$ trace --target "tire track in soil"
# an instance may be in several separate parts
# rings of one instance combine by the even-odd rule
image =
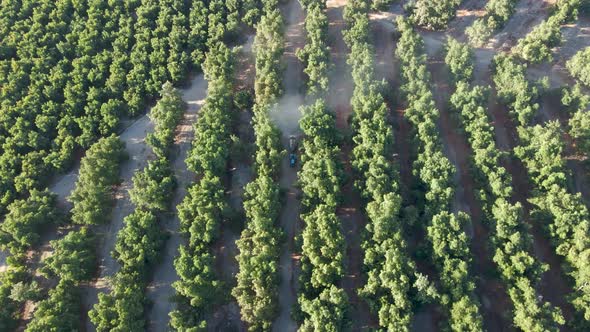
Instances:
[[[182,98],[187,103],[187,109],[180,123],[177,127],[173,150],[172,167],[178,186],[174,194],[171,206],[173,212],[163,214],[160,218],[161,230],[168,235],[159,264],[154,268],[152,280],[146,290],[150,305],[146,318],[148,331],[165,331],[168,325],[169,319],[168,313],[175,309],[175,304],[172,298],[174,291],[171,284],[178,279],[173,263],[178,252],[178,248],[183,241],[179,232],[180,222],[175,209],[177,205],[181,203],[187,192],[187,188],[193,180],[194,176],[187,168],[185,160],[190,150],[194,134],[193,125],[197,118],[197,114],[204,102],[207,90],[207,83],[201,73],[191,80],[191,85],[185,89],[181,90]]]
[[[291,168],[286,157],[282,159],[279,183],[281,187],[285,192],[283,206],[280,213],[279,224],[283,229],[286,241],[282,250],[279,263],[280,274],[279,295],[279,314],[273,325],[273,331],[287,332],[296,331],[298,326],[291,316],[291,311],[297,303],[297,295],[299,271],[299,254],[294,241],[302,226],[299,217],[301,207],[299,197],[301,193],[296,185],[298,167]],[[281,139],[283,146],[288,147],[289,135],[300,136],[299,121],[301,114],[298,108],[304,103],[304,97],[301,92],[303,79],[303,66],[296,56],[296,50],[303,47],[306,41],[304,30],[304,24],[305,14],[298,0],[291,0],[281,8],[286,23],[285,36],[285,47],[283,62],[286,66],[283,78],[284,94],[279,101],[278,109],[271,116],[281,131]]]
[[[513,308],[507,292],[500,279],[488,275],[498,269],[492,260],[493,254],[490,249],[490,236],[489,231],[483,223],[483,214],[481,206],[475,197],[476,188],[470,171],[472,151],[465,136],[460,133],[459,127],[449,112],[448,103],[454,89],[450,85],[451,79],[444,58],[444,49],[440,48],[434,53],[429,54],[428,61],[428,69],[432,76],[433,95],[440,115],[439,122],[439,128],[445,154],[454,166],[456,170],[454,178],[455,186],[455,193],[452,205],[453,213],[465,212],[471,216],[471,225],[467,225],[465,231],[470,239],[470,245],[473,258],[470,267],[471,273],[475,280],[476,286],[476,293],[480,298],[484,326],[490,331],[504,331],[511,326],[511,321],[506,320],[509,315],[507,309]]]
[[[346,291],[351,307],[350,317],[353,331],[364,331],[377,326],[377,320],[372,318],[367,303],[357,295],[357,290],[363,286],[363,281],[361,277],[361,271],[363,256],[361,246],[361,235],[366,224],[366,220],[361,208],[361,202],[359,194],[352,186],[352,181],[348,181],[341,189],[345,200],[338,209],[337,214],[341,221],[342,229],[346,243],[345,269],[346,273],[342,281],[342,287]],[[345,27],[345,23],[343,19],[344,0],[329,0],[327,4],[327,14],[329,22],[328,33],[331,52],[331,62],[334,66],[329,78],[329,94],[326,99],[328,107],[336,113],[336,128],[347,137],[352,133],[348,121],[352,112],[350,101],[354,88],[351,73],[351,69],[346,62],[347,48],[342,37],[342,32]],[[341,147],[343,167],[346,174],[353,174],[350,158],[352,147],[350,139],[345,139]]]

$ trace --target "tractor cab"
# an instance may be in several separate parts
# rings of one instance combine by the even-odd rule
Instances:
[[[297,162],[297,153],[296,155],[297,149],[297,139],[295,135],[290,135],[289,138],[289,163],[290,167],[295,167]]]

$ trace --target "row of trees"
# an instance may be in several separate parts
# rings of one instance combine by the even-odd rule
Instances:
[[[310,96],[320,96],[324,95],[328,88],[328,73],[331,67],[330,60],[330,49],[327,42],[328,19],[324,11],[326,6],[325,1],[309,0],[305,3],[306,16],[305,20],[306,44],[303,48],[297,50],[297,56],[305,66],[304,72],[307,76],[307,94]]]
[[[181,231],[187,239],[187,243],[179,248],[179,255],[173,262],[179,278],[173,285],[177,295],[178,308],[170,313],[172,329],[182,331],[198,328],[203,330],[206,326],[204,315],[213,304],[217,303],[221,298],[223,288],[214,270],[215,257],[211,251],[211,246],[218,237],[219,227],[226,218],[228,210],[223,180],[227,162],[231,121],[234,54],[223,42],[219,42],[214,46],[209,48],[203,68],[208,85],[208,94],[195,125],[195,137],[192,143],[192,148],[186,160],[189,169],[199,175],[199,180],[188,189],[187,195],[177,208],[181,226]]]
[[[574,140],[577,151],[587,158],[590,157],[590,113],[587,109],[590,104],[590,96],[583,93],[580,85],[576,84],[572,88],[568,87],[564,87],[562,91],[562,97],[561,101],[563,106],[570,115],[568,132],[571,138]]]
[[[308,56],[302,60],[306,67],[304,71],[308,75],[307,94],[310,100],[310,104],[301,108],[303,116],[299,123],[305,137],[303,141],[302,167],[298,175],[299,182],[302,192],[302,207],[301,218],[305,224],[301,235],[302,243],[301,272],[299,278],[298,300],[300,312],[301,330],[308,331],[341,331],[347,327],[348,300],[346,293],[338,286],[344,274],[345,242],[336,210],[341,200],[340,187],[342,183],[341,165],[339,161],[338,135],[335,126],[335,116],[325,106],[325,97],[328,90],[328,72],[330,65],[330,55],[327,47],[327,16],[325,12],[326,5],[324,0],[307,1],[306,8],[307,15],[305,20],[307,43],[303,50]]]
[[[463,230],[465,224],[470,222],[469,216],[463,213],[456,215],[450,213],[452,199],[454,194],[454,176],[455,168],[443,153],[441,139],[437,129],[438,113],[430,87],[430,77],[427,69],[423,41],[404,18],[399,18],[397,22],[398,30],[401,34],[396,53],[401,62],[402,93],[408,103],[405,115],[417,130],[416,139],[418,146],[418,157],[414,165],[415,171],[425,191],[425,203],[422,218],[430,223],[427,229],[427,236],[432,245],[433,260],[440,274],[442,291],[439,301],[449,312],[449,324],[452,329],[475,331],[481,330],[483,324],[478,301],[474,295],[475,284],[469,272],[471,257],[468,240]],[[448,52],[452,60],[450,66],[455,77],[459,78],[469,75],[468,59],[461,53],[452,49]]]
[[[571,76],[578,80],[587,87],[590,87],[590,47],[583,49],[579,51],[567,62],[566,66]]]
[[[147,302],[145,288],[149,281],[151,269],[160,257],[160,252],[165,240],[159,224],[159,216],[170,209],[170,203],[176,184],[169,160],[165,153],[171,148],[173,134],[182,116],[185,106],[178,91],[172,87],[171,83],[167,82],[162,86],[161,98],[148,115],[155,124],[155,132],[149,135],[146,141],[153,149],[156,159],[150,160],[145,168],[133,176],[133,186],[129,191],[130,198],[136,208],[134,212],[124,218],[124,227],[119,231],[112,255],[121,265],[119,271],[113,276],[110,292],[99,294],[97,303],[89,313],[90,318],[98,331],[110,331],[114,329],[129,331],[145,331],[144,309]]]
[[[438,30],[446,28],[448,24],[455,16],[457,7],[461,4],[462,0],[410,0],[405,6],[405,8],[408,13],[412,23],[429,29]]]
[[[578,13],[582,0],[558,0],[553,9],[553,13],[547,19],[537,26],[528,34],[523,38],[519,40],[517,45],[514,47],[513,52],[523,59],[530,62],[537,63],[544,61],[550,61],[554,58],[551,53],[551,49],[561,44],[562,39],[561,26],[563,23],[576,20],[578,16]]]
[[[113,202],[113,186],[118,183],[120,163],[125,159],[124,145],[117,136],[112,135],[98,141],[90,147],[81,162],[79,176],[74,190],[69,198],[73,205],[71,212],[71,219],[74,224],[81,225],[79,229],[71,229],[62,239],[51,241],[50,245],[53,249],[52,255],[45,259],[41,271],[48,279],[58,279],[58,285],[50,290],[47,298],[38,303],[31,322],[27,326],[26,331],[73,330],[80,330],[81,302],[80,283],[90,281],[94,275],[96,264],[96,255],[95,250],[96,238],[93,234],[92,226],[106,223],[109,219],[111,209]]]
[[[590,253],[590,215],[579,193],[574,195],[570,193],[567,186],[568,175],[562,155],[563,143],[561,128],[558,122],[550,122],[542,126],[532,124],[532,112],[538,108],[536,101],[538,94],[536,90],[525,78],[525,65],[519,64],[512,56],[500,55],[494,59],[494,78],[500,99],[508,105],[518,122],[518,133],[521,145],[515,148],[515,153],[525,164],[535,189],[531,201],[538,209],[536,217],[547,222],[547,228],[555,246],[557,254],[563,256],[566,262],[566,271],[574,280],[574,292],[569,296],[573,305],[583,317],[575,323],[583,326],[590,320],[590,290],[587,286],[587,276],[590,269],[587,258]]]
[[[237,244],[239,252],[237,259],[239,270],[237,277],[237,284],[232,292],[240,307],[242,320],[249,324],[249,331],[269,331],[279,309],[279,263],[283,234],[277,224],[280,211],[280,188],[278,182],[278,174],[283,153],[280,143],[280,132],[272,122],[269,113],[275,110],[278,99],[282,93],[282,80],[283,68],[281,61],[284,50],[284,22],[276,0],[267,0],[264,5],[265,10],[257,26],[254,44],[256,76],[255,81],[255,100],[253,121],[256,149],[254,156],[255,178],[245,187],[244,206],[246,217],[245,227]]]
[[[516,5],[519,0],[491,0],[486,3],[485,9],[486,15],[476,19],[472,25],[466,28],[465,32],[468,37],[471,44],[478,47],[482,46],[487,42],[494,32],[502,27],[514,13]]]
[[[559,310],[542,301],[536,290],[542,274],[547,270],[547,266],[538,261],[532,250],[532,240],[524,220],[524,213],[521,203],[512,204],[513,189],[511,176],[501,164],[504,154],[496,147],[494,129],[491,124],[485,108],[488,100],[489,88],[471,85],[473,64],[473,52],[469,47],[453,39],[448,40],[446,62],[451,70],[456,89],[450,100],[451,108],[457,115],[466,134],[473,153],[471,161],[476,182],[479,188],[478,198],[482,205],[485,220],[491,225],[491,242],[495,252],[493,257],[514,306],[513,323],[523,331],[558,331],[564,320]]]
[[[384,83],[376,81],[374,70],[374,49],[370,42],[370,33],[367,2],[354,0],[349,2],[345,8],[344,17],[347,24],[344,39],[350,49],[348,62],[352,69],[352,75],[355,87],[352,98],[354,142],[352,163],[357,177],[356,185],[366,203],[365,210],[368,217],[365,240],[362,245],[364,250],[364,265],[367,275],[366,285],[358,292],[368,303],[372,312],[379,316],[379,324],[383,329],[399,331],[409,331],[411,323],[413,310],[410,297],[412,272],[416,269],[408,257],[406,244],[402,236],[402,224],[400,219],[401,199],[399,192],[399,175],[392,162],[393,134],[388,119],[389,110],[383,96]]]
[[[0,329],[13,330],[16,326],[22,304],[27,300],[32,300],[31,296],[24,296],[20,290],[24,289],[36,291],[31,295],[35,296],[38,289],[37,283],[31,280],[27,262],[27,251],[39,244],[41,230],[45,228],[62,222],[63,218],[57,207],[57,199],[56,195],[46,190],[42,191],[33,190],[28,198],[14,201],[7,208],[8,212],[0,227],[0,248],[7,253],[6,270],[0,276]]]

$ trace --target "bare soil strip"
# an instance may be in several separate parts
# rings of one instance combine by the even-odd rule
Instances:
[[[281,187],[286,193],[279,219],[279,223],[283,229],[286,241],[279,262],[281,278],[279,289],[280,314],[273,324],[273,331],[288,332],[297,331],[297,324],[291,317],[291,311],[297,302],[297,286],[299,259],[294,241],[295,237],[299,234],[301,226],[300,216],[300,203],[299,199],[300,191],[296,186],[297,176],[297,167],[291,168],[287,159],[284,158],[281,165],[281,175],[279,180]],[[304,97],[302,93],[302,84],[305,80],[303,76],[303,65],[297,58],[295,53],[298,48],[302,48],[305,44],[304,22],[305,14],[301,6],[297,0],[291,0],[281,8],[286,22],[285,48],[284,61],[286,68],[283,78],[284,94],[277,108],[271,116],[282,133],[282,143],[287,148],[290,135],[300,136],[299,121],[301,116],[299,108],[304,102]]]

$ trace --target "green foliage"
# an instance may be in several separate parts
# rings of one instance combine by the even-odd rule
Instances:
[[[348,28],[344,33],[344,39],[351,51],[347,60],[351,67],[355,87],[351,102],[353,113],[354,144],[352,158],[353,169],[358,176],[356,184],[366,202],[366,212],[368,221],[362,246],[365,254],[363,262],[368,281],[358,293],[367,301],[373,313],[379,315],[379,325],[387,330],[405,331],[409,330],[413,312],[409,294],[411,285],[410,276],[414,269],[413,263],[407,257],[406,244],[402,237],[399,216],[401,205],[398,184],[398,174],[389,158],[392,154],[393,133],[387,120],[388,110],[381,92],[381,84],[374,79],[374,51],[369,42],[369,27],[367,2],[362,1],[352,1],[346,4],[344,15]]]
[[[246,216],[245,227],[237,244],[239,252],[237,258],[239,269],[237,276],[237,285],[233,288],[232,294],[239,304],[242,319],[249,324],[249,331],[269,331],[278,311],[279,260],[282,232],[276,225],[280,210],[279,184],[276,180],[280,166],[282,155],[280,144],[280,133],[270,119],[269,113],[282,92],[281,82],[282,70],[281,60],[284,48],[283,19],[277,8],[278,3],[274,1],[264,1],[264,13],[257,26],[254,47],[256,67],[254,116],[253,121],[256,149],[254,161],[256,178],[245,187],[244,208]]]
[[[93,237],[87,228],[82,228],[81,230],[68,233],[64,238],[50,243],[55,252],[43,261],[44,265],[41,271],[48,277],[56,276],[62,280],[68,280],[74,283],[85,280],[90,280],[94,275],[96,255],[95,250],[95,242]]]
[[[401,35],[396,53],[401,62],[402,93],[408,104],[406,115],[416,129],[418,148],[418,158],[414,165],[414,171],[425,189],[426,204],[423,219],[430,221],[426,231],[432,248],[433,260],[440,275],[442,292],[437,298],[448,311],[449,317],[449,324],[452,329],[478,331],[482,329],[483,322],[478,302],[474,295],[475,284],[470,274],[471,255],[468,240],[463,226],[471,220],[464,212],[456,215],[450,212],[452,198],[454,194],[454,167],[444,155],[440,136],[436,126],[439,116],[430,87],[430,77],[426,68],[423,40],[404,19],[400,18],[397,22]],[[471,80],[473,71],[472,52],[468,46],[448,39],[446,60],[455,81]]]
[[[501,164],[502,154],[496,146],[494,129],[485,108],[489,89],[481,86],[470,86],[468,82],[458,82],[450,101],[452,109],[459,114],[459,118],[466,133],[473,152],[472,160],[476,177],[476,182],[480,188],[479,199],[487,219],[492,224],[491,240],[495,252],[493,260],[497,265],[515,309],[513,317],[514,324],[523,330],[527,330],[530,325],[534,323],[542,330],[553,330],[563,323],[559,309],[552,307],[550,303],[539,301],[535,288],[547,267],[535,258],[532,248],[532,239],[525,226],[522,205],[509,203],[513,193],[511,176]],[[546,310],[529,310],[541,306]],[[532,296],[523,296],[524,291],[532,294]],[[460,304],[459,308],[465,309],[465,303]],[[516,79],[524,79],[516,75]]]
[[[62,279],[57,286],[49,291],[49,297],[38,303],[37,307],[34,313],[34,317],[24,330],[30,332],[61,331],[75,331],[81,329],[80,325],[79,312],[81,304],[80,292],[76,285],[72,280]]]
[[[498,95],[502,102],[511,105],[510,110],[511,115],[516,117],[519,124],[524,125],[528,124],[532,119],[539,107],[538,103],[535,102],[539,96],[538,88],[532,85],[526,78],[526,65],[518,63],[513,57],[506,55],[498,55],[493,59],[494,81]]]
[[[521,143],[514,151],[516,155],[525,165],[535,189],[535,195],[530,201],[539,209],[538,213],[545,216],[549,220],[548,229],[557,253],[565,258],[565,269],[575,282],[573,286],[575,290],[569,297],[579,316],[575,324],[577,328],[586,329],[590,320],[590,289],[586,288],[588,272],[590,268],[587,257],[590,253],[590,215],[579,193],[575,195],[568,192],[568,173],[562,153],[564,146],[562,129],[558,121],[553,121],[543,125],[531,126],[531,117],[519,117],[518,133]],[[496,63],[495,82],[501,82],[502,93],[513,114],[520,114],[519,109],[537,109],[537,105],[533,104],[537,92],[532,93],[522,71],[524,67],[515,65],[514,60],[507,58],[500,58]],[[588,102],[573,89],[565,95],[564,101],[567,105],[583,105]],[[552,317],[557,324],[563,320],[553,310],[536,310]],[[530,298],[528,288],[520,286],[521,298]],[[511,81],[505,68],[519,68]],[[530,308],[522,307],[523,311]],[[523,96],[515,99],[514,96]],[[514,84],[513,80],[519,83]]]
[[[375,10],[379,10],[386,11],[390,5],[397,1],[395,0],[372,0],[371,9]]]
[[[310,316],[303,322],[299,330],[308,332],[315,331],[319,331],[334,332],[346,330],[348,326],[348,322],[346,319],[348,310],[348,300],[345,292],[332,284],[330,287],[323,290],[319,296],[311,300],[301,300],[302,311]]]
[[[579,110],[573,114],[569,121],[569,126],[570,128],[569,133],[572,138],[576,141],[576,146],[586,157],[590,156],[590,112],[583,110]]]
[[[463,229],[465,224],[470,222],[469,216],[463,212],[456,215],[446,212],[441,212],[433,217],[431,223],[427,229],[428,238],[432,244],[434,256],[433,260],[440,270],[441,282],[446,292],[442,297],[441,302],[451,307],[449,324],[453,330],[462,331],[481,331],[483,327],[483,319],[481,315],[478,302],[473,294],[475,287],[474,281],[470,279],[468,267],[471,261],[469,243],[466,235]]]
[[[440,30],[446,28],[448,24],[455,16],[455,12],[462,0],[411,0],[405,7],[410,14],[409,16],[413,23],[426,28],[436,30]]]
[[[101,332],[112,331],[122,331],[136,332],[145,331],[145,321],[142,316],[147,300],[144,289],[144,282],[138,274],[117,273],[112,282],[112,290],[108,293],[100,293],[98,296],[98,302],[88,314],[97,331]]]
[[[174,88],[170,82],[166,82],[162,87],[160,94],[161,98],[151,110],[149,114],[150,120],[154,123],[155,129],[153,133],[149,133],[146,138],[146,142],[151,146],[155,154],[160,158],[166,157],[174,138],[176,128],[182,117],[185,109],[185,105],[178,90]]]
[[[30,197],[26,199],[14,201],[8,208],[8,212],[2,224],[0,224],[0,245],[3,250],[8,250],[10,254],[15,256],[24,255],[27,249],[38,244],[40,238],[40,234],[44,227],[57,223],[62,219],[56,205],[57,203],[57,196],[47,190],[43,191],[32,190]]]
[[[231,292],[240,306],[242,318],[250,324],[250,331],[261,330],[267,331],[271,329],[272,322],[278,313],[278,305],[279,263],[282,233],[276,222],[280,213],[279,194],[279,186],[268,176],[260,175],[246,186],[244,205],[247,220],[246,227],[237,243],[239,253],[236,258],[239,266],[239,272],[237,276],[237,284]]]
[[[149,267],[158,259],[163,242],[163,236],[158,224],[157,218],[149,211],[136,210],[124,219],[125,227],[118,233],[113,256],[121,263],[121,268],[113,278],[111,292],[99,294],[98,302],[88,314],[97,331],[142,331],[145,327],[144,308],[147,300],[144,288],[148,280]]]
[[[465,32],[469,38],[471,44],[478,47],[483,46],[492,35],[497,30],[504,26],[504,25],[513,14],[518,0],[491,0],[486,3],[485,11],[486,9],[486,16],[476,19],[472,25],[466,28]]]
[[[518,55],[523,59],[530,62],[539,63],[545,61],[550,61],[554,58],[551,53],[551,48],[557,46],[561,43],[562,37],[560,27],[561,22],[552,17],[537,26],[528,34],[524,38],[519,40],[518,44],[514,48],[513,52]]]
[[[228,214],[228,208],[222,178],[225,174],[230,148],[230,133],[233,107],[232,92],[233,82],[234,54],[223,42],[217,42],[211,46],[202,69],[208,82],[208,93],[195,126],[195,137],[192,143],[192,148],[186,160],[189,169],[203,175],[201,179],[189,188],[187,196],[177,208],[181,224],[181,230],[188,239],[188,244],[179,248],[180,255],[175,259],[174,266],[180,279],[173,284],[178,298],[178,309],[170,313],[172,329],[179,331],[203,329],[207,326],[203,316],[210,308],[211,304],[219,301],[222,296],[223,286],[214,272],[215,258],[209,248],[217,238],[219,226],[224,222]]]
[[[118,234],[113,255],[121,264],[121,273],[126,274],[138,273],[143,280],[147,274],[147,267],[152,266],[159,256],[159,251],[163,243],[163,235],[158,225],[158,221],[156,217],[153,213],[148,211],[136,210],[124,219],[125,226]]]
[[[262,107],[268,105],[274,104],[282,92],[282,70],[281,59],[284,49],[284,39],[283,35],[284,25],[283,19],[279,10],[275,8],[271,11],[265,12],[257,26],[256,32],[256,36],[254,40],[253,49],[256,55],[255,64],[256,73],[255,86],[255,101],[258,106]]]
[[[131,201],[139,208],[152,211],[168,211],[170,198],[176,186],[176,181],[168,160],[164,158],[160,158],[155,160],[149,161],[147,166],[141,171],[134,174],[133,179],[133,186],[129,191]]]
[[[473,60],[474,56],[473,51],[468,45],[460,43],[456,39],[449,37],[446,44],[446,56],[445,61],[450,70],[455,82],[465,81],[468,82],[473,79]]]
[[[72,221],[77,224],[88,225],[102,224],[109,220],[109,209],[113,199],[112,194],[112,186],[118,183],[119,175],[119,167],[120,163],[125,156],[124,147],[124,143],[120,141],[118,137],[112,135],[108,137],[101,139],[88,150],[86,155],[81,162],[79,176],[74,190],[69,198],[73,205],[72,214]]]
[[[307,38],[306,45],[301,49],[297,49],[297,57],[304,63],[305,67],[304,72],[308,77],[307,86],[308,90],[307,94],[311,96],[320,95],[325,95],[328,89],[328,73],[330,69],[329,61],[330,57],[330,49],[327,44],[327,40],[328,18],[321,4],[326,5],[322,0],[310,3],[307,8],[307,15],[305,21],[305,27]]]
[[[221,174],[225,169],[229,152],[229,125],[231,121],[232,101],[233,56],[229,48],[222,43],[217,43],[209,52],[203,67],[208,84],[208,93],[204,105],[200,111],[199,117],[195,126],[195,137],[193,141],[191,150],[187,159],[187,164],[190,170],[199,174],[206,172],[211,172],[217,175]]]
[[[523,38],[519,40],[518,44],[514,47],[513,52],[525,60],[530,62],[537,63],[544,61],[552,61],[553,57],[551,53],[551,49],[561,44],[562,38],[561,30],[561,25],[567,22],[576,20],[578,15],[578,10],[582,0],[558,0],[555,5],[554,10],[550,17],[537,26]]]
[[[567,61],[566,66],[571,76],[575,78],[585,85],[590,87],[590,46],[577,52],[571,59]]]
[[[20,303],[24,302],[28,300],[33,301],[37,301],[40,296],[41,289],[36,281],[32,280],[34,281],[29,282],[31,283],[19,282],[13,285],[9,298],[16,302]]]

